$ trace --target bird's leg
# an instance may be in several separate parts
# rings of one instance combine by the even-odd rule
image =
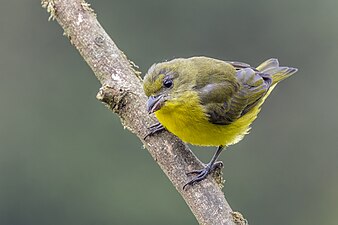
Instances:
[[[221,153],[224,148],[224,146],[219,146],[217,149],[217,150],[211,160],[207,165],[205,168],[198,170],[194,170],[187,173],[187,175],[196,174],[197,174],[194,178],[184,185],[183,187],[184,191],[186,187],[190,185],[192,185],[205,179],[208,175],[209,174],[217,168],[219,168],[223,166],[222,162],[216,162],[217,159]]]
[[[152,125],[148,128],[149,131],[143,139],[145,140],[147,137],[152,135],[158,132],[165,130],[165,129],[162,124],[158,122],[159,123],[156,123]]]

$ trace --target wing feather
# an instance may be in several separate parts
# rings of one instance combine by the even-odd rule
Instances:
[[[238,62],[230,62],[231,65],[235,67],[236,71],[234,74],[223,74],[219,70],[218,75],[224,76],[224,79],[219,79],[217,83],[208,84],[200,89],[200,95],[201,101],[204,106],[209,117],[209,121],[215,124],[224,125],[230,124],[252,109],[267,92],[271,85],[272,80],[269,74],[262,73],[247,64]],[[229,82],[228,76],[235,76],[235,82]]]

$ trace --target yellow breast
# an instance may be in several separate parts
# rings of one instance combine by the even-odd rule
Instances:
[[[203,107],[199,102],[199,98],[196,92],[190,92],[173,101],[169,101],[159,110],[155,112],[155,114],[160,123],[168,130],[177,136],[185,142],[196,145],[207,146],[218,146],[222,145],[225,146],[234,144],[241,140],[245,134],[247,134],[250,128],[250,124],[253,122],[260,110],[260,106],[264,100],[259,104],[243,116],[231,124],[227,125],[218,125],[210,123]]]

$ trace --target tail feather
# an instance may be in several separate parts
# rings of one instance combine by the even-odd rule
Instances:
[[[257,67],[257,70],[263,72],[263,70],[267,70],[266,69],[279,67],[279,64],[278,59],[272,58],[270,59],[269,59],[264,62]]]
[[[262,73],[271,76],[272,80],[272,85],[276,84],[281,81],[287,78],[298,71],[298,69],[297,68],[287,67],[286,66],[280,67],[277,59],[272,58],[264,62],[257,67],[257,70]]]

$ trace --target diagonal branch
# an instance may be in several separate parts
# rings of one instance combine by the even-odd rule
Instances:
[[[116,45],[104,30],[96,18],[95,14],[88,4],[82,0],[42,0],[42,6],[46,8],[51,14],[50,19],[56,19],[63,29],[65,34],[80,53],[91,68],[102,86],[96,98],[105,103],[112,111],[118,114],[121,119],[122,124],[139,137],[152,156],[184,199],[200,224],[215,225],[233,225],[238,223],[238,215],[233,213],[224,196],[217,182],[210,176],[204,181],[189,188],[185,192],[182,188],[185,183],[189,181],[189,177],[185,176],[185,172],[203,167],[201,163],[193,154],[186,145],[173,135],[167,132],[160,133],[143,140],[147,132],[147,128],[156,121],[153,117],[149,116],[145,109],[146,99],[142,89],[142,81],[137,72],[121,50],[120,51]]]

